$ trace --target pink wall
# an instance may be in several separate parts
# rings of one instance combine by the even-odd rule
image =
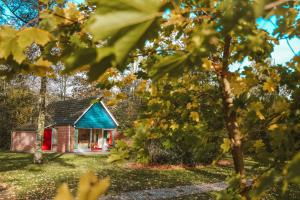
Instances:
[[[35,148],[36,136],[36,132],[32,131],[15,131],[12,133],[11,140],[11,151],[16,151],[29,152],[33,153]]]
[[[74,127],[66,125],[67,126],[59,126],[55,127],[55,128],[57,132],[57,152],[72,152],[74,149],[74,134],[75,130]],[[70,144],[70,148],[68,148],[69,146]],[[70,138],[70,143],[69,141]]]

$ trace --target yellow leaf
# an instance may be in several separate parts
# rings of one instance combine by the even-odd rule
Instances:
[[[203,68],[208,71],[209,70],[211,70],[212,66],[212,62],[207,58],[203,58],[205,59],[202,59],[203,64],[202,65]]]
[[[82,200],[94,200],[98,199],[99,196],[105,193],[109,186],[109,182],[110,182],[109,178],[107,178],[101,181],[99,181],[97,177],[92,172],[88,172],[80,178],[78,190],[77,195],[77,199]]]
[[[73,198],[71,193],[66,183],[62,184],[59,188],[57,193],[54,199],[55,200],[72,200]]]
[[[17,47],[19,46],[15,44],[16,34],[17,31],[14,29],[8,26],[5,26],[0,28],[0,58],[2,58],[7,59],[9,56],[14,50],[15,54],[17,54],[16,51],[18,51]]]
[[[268,129],[268,130],[272,131],[278,128],[278,125],[277,124],[273,124],[269,126]]]
[[[108,97],[110,97],[112,94],[112,92],[108,90],[104,90],[103,92],[103,96]]]
[[[231,146],[231,141],[227,138],[223,138],[223,143],[221,144],[221,148],[223,153],[226,153],[230,150]]]
[[[49,0],[41,0],[39,1],[45,4],[48,4],[49,2]]]
[[[260,120],[264,120],[265,118],[263,114],[258,110],[256,110],[256,114]]]
[[[186,107],[189,111],[192,107],[192,104],[190,103],[189,102],[186,106]]]
[[[93,185],[90,191],[88,200],[96,200],[102,195],[106,192],[109,187],[110,183],[110,179],[108,178],[106,178]]]
[[[174,130],[178,129],[179,125],[176,123],[171,123],[173,124],[169,127],[173,130]]]
[[[44,45],[49,42],[51,38],[51,34],[48,32],[39,28],[31,27],[32,28],[28,28],[24,29],[17,33],[18,38],[17,41],[21,48],[24,48],[29,46],[33,43],[35,42],[36,43],[43,46]]]
[[[146,90],[147,88],[147,81],[146,80],[142,80],[138,85],[136,91],[138,92],[142,92]]]
[[[198,122],[200,121],[200,117],[198,112],[193,111],[193,112],[190,113],[190,119],[191,117],[193,121]]]
[[[20,64],[26,59],[26,55],[24,54],[23,49],[18,46],[19,45],[14,44],[11,48],[12,54],[15,61]]]
[[[269,79],[264,83],[263,87],[263,91],[264,90],[270,93],[275,91],[276,87],[276,84],[270,79]]]

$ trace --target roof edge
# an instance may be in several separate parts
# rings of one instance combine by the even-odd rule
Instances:
[[[102,101],[100,101],[101,105],[102,105],[109,115],[113,120],[118,127],[119,125],[119,124],[115,118],[106,106]]]
[[[74,126],[87,112],[94,104],[95,103],[91,103],[87,109],[79,116],[73,124]]]

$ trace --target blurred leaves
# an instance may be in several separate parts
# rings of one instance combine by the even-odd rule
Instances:
[[[90,172],[89,172],[81,176],[78,187],[77,195],[76,199],[79,200],[96,200],[102,195],[106,192],[109,187],[110,183],[110,179],[106,178],[102,180],[98,180],[97,175],[96,177],[94,173]],[[70,200],[74,199],[67,185],[68,184],[63,184],[58,190],[58,192],[54,200]]]

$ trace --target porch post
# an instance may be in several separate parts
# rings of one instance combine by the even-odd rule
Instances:
[[[114,147],[115,143],[115,136],[116,130],[115,128],[112,132],[112,144]]]
[[[102,128],[102,149],[101,149],[103,153],[104,151],[104,130]]]
[[[92,150],[92,129],[90,129],[90,150]]]

